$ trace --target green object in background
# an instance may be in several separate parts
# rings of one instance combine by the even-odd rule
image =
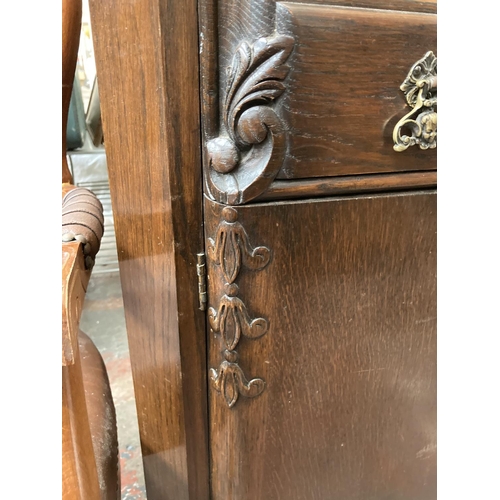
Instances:
[[[80,82],[76,75],[75,75],[69,109],[67,128],[67,150],[71,150],[80,148],[84,145],[85,130],[86,126],[85,117],[85,113],[81,89]]]

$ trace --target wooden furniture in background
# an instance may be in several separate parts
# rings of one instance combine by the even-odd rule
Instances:
[[[63,187],[62,250],[62,395],[62,459],[63,498],[69,500],[77,499],[88,500],[98,499],[115,500],[121,497],[116,419],[114,406],[107,373],[101,355],[89,337],[78,328],[85,294],[94,260],[99,248],[103,230],[102,206],[93,193],[83,188],[77,188],[66,183]]]
[[[436,1],[432,0],[313,0],[307,4],[269,0],[139,0],[133,4],[110,0],[90,2],[121,275],[147,487],[148,499],[235,500],[285,499],[352,500],[380,499],[431,500],[436,497],[436,145],[437,119]],[[401,130],[406,150],[397,152],[394,129],[414,106],[415,119]]]
[[[62,253],[63,289],[63,333],[62,340],[63,344],[62,393],[62,481],[63,499],[74,499],[99,498],[100,494],[96,467],[83,385],[83,378],[78,346],[78,321],[85,291],[81,276],[84,272],[83,253],[80,243],[76,242],[65,246]]]
[[[106,369],[102,357],[90,338],[79,329],[79,325],[85,294],[96,255],[99,249],[104,229],[103,207],[95,195],[87,189],[75,187],[66,160],[66,127],[80,34],[81,18],[81,0],[63,0],[62,32],[63,54],[62,97],[63,101],[62,118],[62,285],[62,492],[64,500],[119,500],[121,496],[118,446],[115,410]]]

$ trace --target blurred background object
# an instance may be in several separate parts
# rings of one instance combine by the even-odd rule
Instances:
[[[102,204],[104,220],[104,234],[88,286],[80,324],[100,352],[107,370],[116,412],[121,475],[121,500],[145,500],[146,496],[136,408],[124,314],[112,209],[102,125],[88,1],[83,0],[78,54],[68,115],[66,149],[63,153],[74,186],[86,188],[93,192]]]

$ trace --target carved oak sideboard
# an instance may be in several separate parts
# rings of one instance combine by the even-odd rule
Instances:
[[[312,0],[308,3],[268,0],[90,0],[118,250],[148,495],[148,499],[233,500],[430,500],[436,498],[436,198],[437,92],[436,1],[427,0]]]

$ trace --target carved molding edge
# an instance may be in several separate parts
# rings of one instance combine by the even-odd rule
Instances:
[[[238,363],[238,354],[236,350],[242,335],[250,339],[256,339],[264,335],[268,330],[269,324],[268,320],[261,318],[252,319],[243,301],[238,297],[239,289],[235,282],[243,266],[252,270],[262,270],[270,262],[271,252],[268,248],[262,246],[254,248],[250,244],[248,235],[243,227],[238,221],[238,213],[234,208],[226,207],[222,211],[223,219],[218,226],[215,240],[209,239],[208,255],[221,270],[222,275],[225,281],[224,292],[217,309],[210,307],[208,313],[210,328],[216,333],[221,335],[223,346],[223,359],[218,369],[211,368],[209,374],[213,385],[217,392],[222,394],[228,406],[232,408],[238,400],[239,394],[248,397],[255,397],[261,394],[265,387],[265,381],[260,378],[255,378],[248,381]]]
[[[396,124],[393,132],[394,150],[398,152],[404,151],[413,145],[417,145],[422,149],[432,149],[437,147],[437,58],[431,50],[427,54],[413,65],[400,88],[405,94],[408,105],[413,109]],[[409,131],[410,135],[403,134],[403,130]]]
[[[234,205],[246,203],[261,194],[271,183],[278,173],[284,160],[285,148],[285,135],[283,127],[275,109],[275,103],[285,90],[284,81],[288,74],[289,68],[286,63],[293,49],[294,41],[292,37],[278,34],[272,37],[261,38],[252,43],[242,42],[238,47],[229,68],[224,101],[222,105],[222,121],[219,136],[209,141],[206,146],[209,165],[208,180],[211,193],[219,202]]]

